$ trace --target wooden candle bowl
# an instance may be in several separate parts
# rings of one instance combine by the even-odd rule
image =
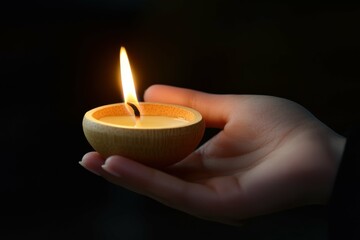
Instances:
[[[182,118],[190,122],[184,126],[169,128],[138,128],[122,126],[103,122],[98,119],[108,116],[119,116],[124,115],[128,117],[129,113],[124,103],[111,104],[95,108],[85,113],[83,120],[83,130],[86,137],[91,146],[105,158],[114,155],[120,155],[137,161],[149,166],[156,167],[164,167],[175,163],[183,159],[196,149],[203,136],[205,128],[205,123],[200,113],[193,109],[182,106],[156,103],[142,102],[140,106],[142,116],[165,116],[178,118]]]

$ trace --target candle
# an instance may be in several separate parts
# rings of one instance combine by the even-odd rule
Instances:
[[[125,102],[105,105],[93,109],[86,112],[83,119],[83,128],[85,136],[91,146],[105,158],[112,155],[119,155],[127,157],[153,167],[162,167],[170,165],[184,158],[192,152],[200,142],[203,136],[205,128],[204,120],[199,112],[194,109],[179,105],[158,103],[142,102],[138,102],[136,95],[135,87],[128,58],[125,49],[121,47],[120,54],[120,59],[121,79]]]
[[[119,126],[125,127],[148,128],[170,128],[184,126],[190,122],[182,118],[175,118],[163,116],[144,116],[139,120],[134,119],[132,116],[107,116],[99,119],[101,121]]]

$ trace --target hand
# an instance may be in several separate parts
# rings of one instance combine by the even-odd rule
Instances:
[[[105,160],[96,152],[89,153],[84,156],[81,163],[84,167],[113,183],[152,198],[166,205],[202,218],[234,225],[247,218],[308,204],[325,204],[330,196],[346,139],[326,126],[300,105],[285,99],[269,96],[247,95],[219,95],[168,86],[154,85],[147,90],[144,97],[146,101],[160,102],[184,105],[198,110],[203,116],[208,127],[222,129],[219,133],[183,160],[163,170],[154,169],[120,156],[112,156]]]

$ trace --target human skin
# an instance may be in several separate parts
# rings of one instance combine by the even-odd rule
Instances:
[[[330,197],[346,140],[319,120],[301,105],[286,99],[271,96],[255,95],[231,95],[211,94],[193,90],[162,85],[155,85],[146,90],[144,97],[145,101],[179,104],[196,109],[201,113],[208,127],[220,129],[219,133],[209,140],[180,162],[162,169],[152,168],[121,156],[114,156],[104,159],[96,152],[91,152],[84,155],[80,164],[90,171],[105,178],[109,182],[154,199],[168,206],[201,218],[233,225],[239,224],[245,219],[282,210],[310,204],[326,204]]]

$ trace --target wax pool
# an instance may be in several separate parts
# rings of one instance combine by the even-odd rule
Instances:
[[[136,122],[135,118],[132,116],[108,116],[98,119],[101,121],[107,123],[128,127],[149,128],[169,128],[185,126],[189,124],[190,123],[186,120],[182,118],[178,118],[163,116],[142,116],[139,118],[141,119]]]

